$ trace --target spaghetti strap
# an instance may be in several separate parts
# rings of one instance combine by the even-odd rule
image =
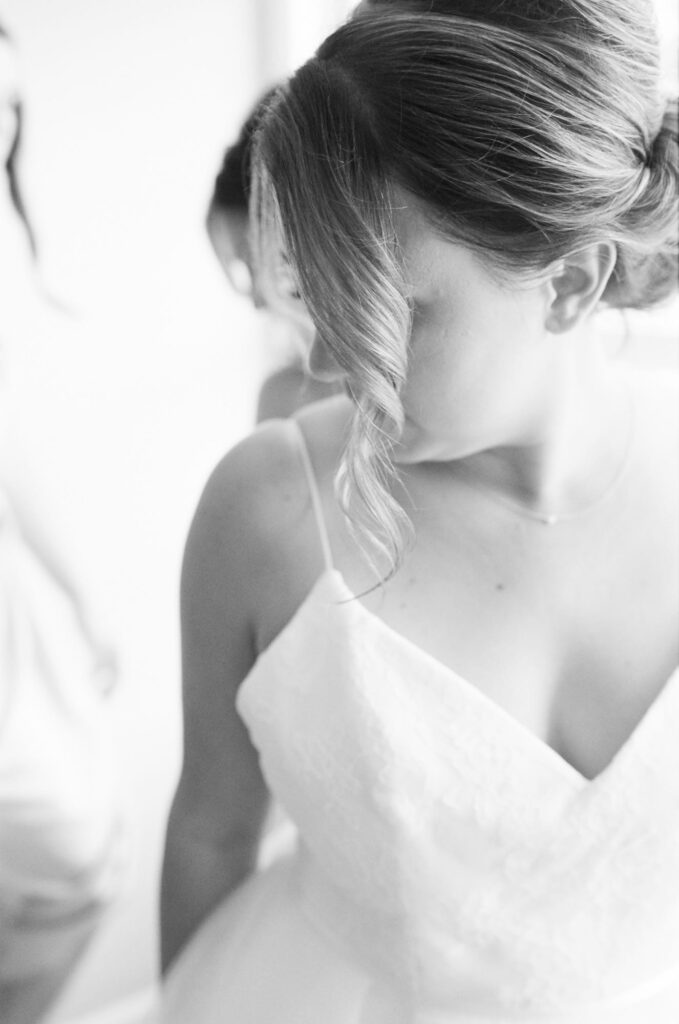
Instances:
[[[293,417],[286,421],[290,424],[297,448],[303,465],[311,499],[324,561],[325,570],[334,569],[332,553],[318,486],[311,461],[306,440],[299,424]]]

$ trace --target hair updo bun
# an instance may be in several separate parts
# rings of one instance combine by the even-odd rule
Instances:
[[[677,288],[677,263],[679,171],[678,103],[676,96],[667,102],[660,128],[648,151],[637,196],[630,208],[628,216],[629,241],[619,241],[616,265],[603,297],[603,301],[614,307],[631,308],[645,308],[663,300]]]

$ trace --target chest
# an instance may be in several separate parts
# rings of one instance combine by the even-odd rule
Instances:
[[[613,529],[610,519],[560,529],[523,521],[480,523],[465,516],[476,528],[425,520],[419,523],[418,542],[398,575],[380,591],[362,599],[373,614],[467,681],[561,755],[587,777],[594,777],[613,759],[666,684],[679,659],[679,559],[671,529],[640,531],[622,519]]]

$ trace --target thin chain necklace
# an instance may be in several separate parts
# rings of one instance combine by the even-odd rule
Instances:
[[[611,495],[625,475],[631,461],[636,433],[636,407],[629,389],[627,393],[628,407],[628,428],[624,451],[612,476],[605,486],[594,498],[577,508],[567,511],[543,511],[507,497],[490,484],[475,476],[463,460],[455,465],[455,472],[460,474],[468,485],[482,492],[494,502],[524,517],[539,523],[544,526],[552,526],[584,516],[599,506]]]

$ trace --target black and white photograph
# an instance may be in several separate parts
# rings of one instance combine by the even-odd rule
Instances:
[[[668,0],[0,0],[0,879],[0,1024],[679,1024],[679,9]]]

